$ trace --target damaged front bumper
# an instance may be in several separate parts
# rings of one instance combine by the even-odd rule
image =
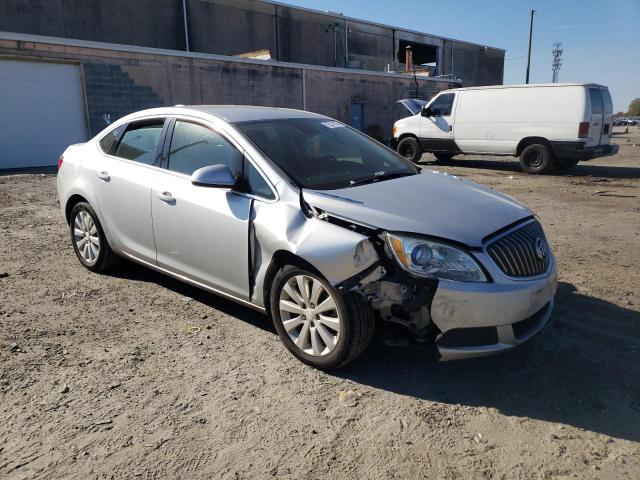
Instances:
[[[431,319],[441,332],[436,339],[436,344],[441,360],[454,360],[489,355],[512,349],[526,341],[540,331],[550,318],[554,303],[554,298],[557,286],[557,274],[555,260],[552,258],[548,271],[543,275],[532,279],[520,280],[506,277],[495,267],[491,273],[495,282],[487,283],[472,283],[440,281],[431,306]],[[483,265],[491,265],[485,261]]]

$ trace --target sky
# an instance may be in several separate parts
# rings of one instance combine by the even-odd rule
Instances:
[[[317,10],[339,12],[347,16],[505,49],[504,84],[525,83],[526,63],[530,10],[535,10],[530,79],[530,83],[547,83],[551,81],[551,54],[554,42],[561,42],[564,49],[562,66],[559,75],[559,82],[590,82],[608,85],[613,98],[614,111],[626,111],[631,100],[640,96],[640,0],[448,0],[281,0],[286,3]]]

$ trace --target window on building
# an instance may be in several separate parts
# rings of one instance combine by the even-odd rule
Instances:
[[[116,149],[115,156],[126,159],[131,160],[148,165],[152,165],[156,163],[159,142],[164,124],[164,119],[155,119],[130,123]]]

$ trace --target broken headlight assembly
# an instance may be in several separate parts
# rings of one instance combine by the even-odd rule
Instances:
[[[471,255],[460,249],[447,244],[420,237],[390,233],[386,233],[387,246],[402,269],[416,276],[446,280],[470,282],[485,282],[488,280],[477,262]]]

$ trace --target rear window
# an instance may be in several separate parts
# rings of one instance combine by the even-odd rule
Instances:
[[[614,113],[613,112],[613,108],[612,101],[610,94],[610,93],[607,89],[603,89],[602,91],[601,89],[602,100],[603,98],[604,109],[605,113],[610,114]]]
[[[602,97],[599,89],[591,88],[590,87],[589,91],[591,107],[591,114],[603,114],[603,108]]]

